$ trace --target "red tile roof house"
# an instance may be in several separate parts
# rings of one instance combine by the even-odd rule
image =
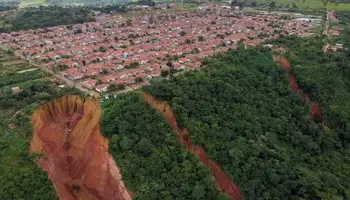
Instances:
[[[130,78],[126,78],[125,81],[126,84],[131,84],[135,83],[135,77],[128,77]]]
[[[189,59],[185,58],[181,58],[177,61],[182,64],[183,64],[189,61]]]
[[[161,76],[161,71],[154,71],[147,73],[153,77],[157,77]]]
[[[99,72],[93,69],[87,69],[84,73],[84,77],[89,77],[94,76],[99,74]]]
[[[69,68],[74,67],[79,67],[79,64],[69,59],[64,59],[57,61],[57,65],[65,65],[69,67]]]
[[[178,62],[175,62],[173,63],[174,69],[180,70],[184,70],[186,67],[186,66]]]
[[[127,70],[128,74],[135,75],[142,72],[144,70],[137,68],[135,69],[131,69]]]
[[[148,78],[153,78],[147,74],[142,72],[143,73],[139,73],[134,76],[137,78],[142,78],[143,79],[147,77]]]
[[[78,73],[70,74],[69,77],[71,80],[76,80],[83,79],[84,78],[84,74],[82,73],[76,72]]]
[[[95,89],[96,91],[101,93],[104,92],[108,91],[109,84],[103,84],[95,86]]]
[[[88,80],[82,83],[82,86],[86,88],[87,89],[91,90],[94,89],[97,82],[97,80],[91,79],[92,80]]]
[[[157,70],[161,69],[161,67],[158,63],[154,63],[154,65],[153,63],[151,67],[153,70]]]
[[[105,84],[106,83],[112,82],[116,80],[116,78],[112,76],[104,76],[103,78],[102,76],[102,80]]]
[[[84,74],[77,71],[79,70],[76,68],[68,68],[68,69],[62,72],[62,75],[69,78],[69,79],[74,80],[78,80],[84,78]]]
[[[111,77],[115,79],[116,80],[120,79],[124,79],[132,75],[130,74],[129,74],[127,70],[123,70],[123,71],[118,72],[111,75],[108,75]]]
[[[118,80],[117,79],[114,83],[114,84],[119,85],[126,84],[126,80],[122,79]]]
[[[187,64],[188,66],[193,68],[197,69],[201,67],[201,63],[199,62],[191,62]]]

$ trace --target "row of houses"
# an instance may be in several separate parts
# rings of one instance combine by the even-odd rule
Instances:
[[[310,28],[310,22],[286,20],[282,19],[277,15],[265,15],[249,14],[236,16],[234,12],[229,9],[219,9],[215,6],[210,5],[203,9],[192,11],[180,12],[172,14],[161,13],[138,17],[132,20],[105,14],[99,15],[95,22],[65,26],[58,26],[50,28],[0,34],[0,41],[21,54],[53,70],[57,71],[72,80],[85,80],[84,85],[89,89],[103,90],[108,84],[125,84],[130,85],[137,84],[137,79],[147,81],[161,75],[161,71],[173,69],[178,70],[196,69],[200,67],[203,59],[218,53],[226,51],[230,48],[236,48],[237,44],[241,42],[247,46],[255,46],[268,39],[275,38],[281,35],[294,35],[303,36]]]

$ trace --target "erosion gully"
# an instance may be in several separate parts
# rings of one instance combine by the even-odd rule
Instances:
[[[301,96],[304,100],[311,108],[310,113],[311,117],[314,122],[319,123],[324,126],[326,126],[326,124],[323,118],[320,107],[318,103],[311,100],[309,95],[301,92],[298,85],[296,81],[295,74],[291,71],[291,67],[290,63],[284,56],[278,55],[273,57],[273,58],[277,64],[281,65],[288,74],[290,87],[294,93]]]
[[[38,160],[39,167],[48,172],[49,178],[53,183],[59,197],[63,200],[131,200],[131,196],[128,192],[121,178],[120,171],[108,151],[108,139],[103,137],[99,129],[100,114],[101,112],[97,99],[90,99],[85,101],[80,97],[72,95],[63,97],[41,106],[38,110],[34,112],[31,118],[33,130],[33,135],[30,146],[30,152],[35,153],[43,154],[45,157]]]
[[[158,100],[149,94],[144,94],[145,100],[148,103],[155,109],[159,111],[167,121],[171,128],[176,132],[181,143],[184,145],[185,149],[194,154],[199,156],[200,161],[204,164],[209,168],[210,168],[215,178],[218,189],[223,192],[227,194],[235,200],[241,200],[242,198],[239,189],[236,184],[232,182],[228,176],[221,168],[221,167],[207,156],[203,148],[198,145],[194,145],[191,141],[191,137],[187,137],[188,132],[186,129],[182,128],[178,125],[176,121],[175,116],[171,107],[167,102]]]

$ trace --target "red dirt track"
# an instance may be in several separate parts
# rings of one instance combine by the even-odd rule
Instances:
[[[185,137],[188,133],[187,129],[180,128],[177,123],[172,109],[170,105],[166,102],[159,101],[149,94],[144,94],[145,101],[151,105],[155,109],[159,111],[168,122],[169,124],[178,135],[180,141],[184,146],[187,150],[194,154],[199,156],[200,161],[204,163],[208,167],[211,169],[214,176],[216,180],[217,185],[220,191],[224,192],[235,200],[242,200],[241,196],[240,191],[236,184],[233,183],[225,172],[221,168],[220,166],[210,159],[207,156],[203,148],[197,145],[192,145],[190,136],[186,141]]]
[[[296,94],[301,95],[307,104],[311,106],[311,116],[312,120],[325,126],[326,125],[323,119],[321,112],[321,110],[318,103],[316,102],[311,101],[311,100],[308,94],[300,93],[300,90],[296,81],[295,76],[292,72],[291,70],[291,66],[288,60],[284,57],[279,55],[280,56],[274,56],[274,58],[275,62],[281,65],[285,70],[288,74],[289,78],[290,87],[293,91]]]
[[[49,178],[53,183],[58,194],[62,200],[132,200],[127,191],[121,178],[120,172],[115,163],[112,157],[108,152],[108,140],[101,135],[99,128],[99,123],[101,110],[98,104],[98,100],[87,100],[84,102],[79,96],[66,96],[44,105],[34,112],[31,119],[33,130],[33,135],[30,147],[30,152],[43,154],[45,158],[38,159],[38,163],[41,168],[48,172]]]

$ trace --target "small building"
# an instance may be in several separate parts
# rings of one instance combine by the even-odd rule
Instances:
[[[95,90],[98,92],[102,93],[103,92],[107,92],[108,90],[109,84],[103,84],[95,86]]]
[[[97,84],[97,80],[91,79],[92,80],[88,80],[82,83],[82,86],[85,88],[90,90],[94,89],[95,85]]]
[[[17,94],[21,92],[23,90],[19,87],[14,87],[13,86],[12,91],[13,94]]]
[[[76,72],[78,73],[70,74],[69,78],[72,80],[79,80],[83,78],[84,78],[84,74],[82,73]]]

